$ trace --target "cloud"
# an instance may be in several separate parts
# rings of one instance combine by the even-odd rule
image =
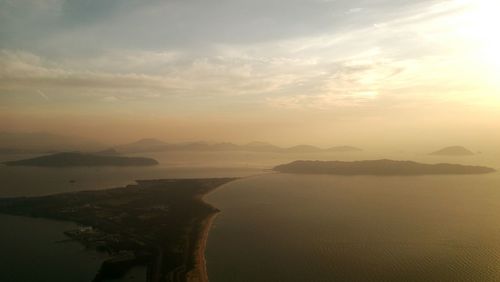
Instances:
[[[77,70],[65,67],[56,62],[43,59],[33,54],[24,52],[14,52],[3,50],[0,54],[0,87],[13,89],[18,88],[38,88],[42,87],[53,88],[62,88],[77,89],[81,88],[98,89],[150,89],[169,90],[168,82],[165,78],[158,76],[130,73],[124,74],[94,71],[90,70]]]
[[[408,2],[388,11],[382,11],[392,1],[383,1],[377,5],[344,1],[319,1],[313,3],[311,9],[333,5],[340,11],[351,11],[352,15],[376,13],[376,17],[359,21],[348,30],[337,29],[313,31],[309,25],[301,32],[293,32],[284,36],[238,41],[227,41],[217,37],[198,48],[185,48],[175,45],[166,49],[161,43],[154,48],[138,48],[118,39],[119,49],[114,44],[103,46],[103,50],[86,54],[70,51],[69,55],[63,52],[55,56],[34,52],[5,49],[0,52],[0,91],[21,95],[26,92],[41,91],[51,94],[51,100],[62,96],[66,101],[92,99],[99,102],[112,100],[116,102],[160,100],[164,102],[201,99],[221,103],[232,102],[274,107],[327,109],[344,106],[357,106],[374,104],[389,97],[422,97],[426,99],[455,100],[470,96],[473,90],[479,89],[477,84],[463,78],[472,74],[462,66],[467,64],[458,47],[449,47],[449,42],[460,43],[448,32],[454,28],[449,22],[467,5],[456,1],[435,2],[431,1]],[[127,5],[120,7],[116,13],[110,10],[111,32],[115,27],[130,28],[130,32],[144,32],[142,22],[130,18],[139,17],[149,25],[158,20],[159,12],[168,6],[180,14],[200,11],[204,4],[192,8],[190,4],[173,2],[169,3],[152,1],[135,12],[128,10]],[[63,31],[47,39],[52,44],[60,44],[68,50],[73,50],[62,37],[69,36],[74,39],[76,34],[93,43],[84,35],[103,36],[96,28],[105,28],[99,21],[94,24],[80,24],[67,32]],[[237,7],[230,3],[223,9],[240,9],[249,4],[254,18],[262,3],[244,4],[237,2],[242,5]],[[148,30],[158,37],[164,36],[162,28]],[[304,2],[295,0],[290,7],[304,7]],[[277,2],[272,1],[269,13],[275,13]],[[137,30],[122,21],[129,20],[138,25]],[[199,23],[204,23],[205,15],[200,15]],[[223,19],[223,23],[230,23],[229,19]],[[345,24],[350,18],[340,20]],[[285,22],[292,19],[278,18]],[[100,3],[94,2],[88,9]],[[100,11],[95,17],[101,17]]]
[[[150,0],[138,2],[131,0],[110,1],[90,0],[17,0],[0,1],[0,33],[1,39],[0,48],[15,49],[22,48],[31,52],[59,55],[69,52],[76,54],[95,54],[105,50],[125,47],[138,50],[187,49],[202,52],[213,44],[249,44],[348,31],[361,28],[385,21],[389,18],[396,18],[410,11],[417,10],[435,0],[403,1],[384,0],[380,1],[350,0],[324,1],[316,0],[256,0],[252,1],[240,0],[219,0],[215,6],[214,1],[172,1]]]

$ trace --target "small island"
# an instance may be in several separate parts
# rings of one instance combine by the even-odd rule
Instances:
[[[443,156],[471,156],[475,154],[471,151],[461,146],[450,146],[441,149],[434,152],[430,153],[430,155]]]
[[[38,157],[15,161],[4,162],[5,165],[10,166],[32,166],[55,167],[86,166],[149,166],[158,165],[158,161],[151,158],[139,157],[129,157],[96,153],[64,152]]]
[[[354,161],[350,162],[344,161],[296,161],[286,164],[279,165],[273,168],[274,171],[286,173],[319,174],[354,175],[427,175],[450,174],[481,174],[495,172],[495,169],[481,166],[473,166],[454,164],[447,164],[443,163],[437,164],[426,164],[409,161],[399,161],[383,159],[384,160],[376,160]]]
[[[203,201],[203,196],[220,186],[237,178],[211,178],[207,179],[174,179],[137,181],[136,185],[105,190],[75,192],[38,197],[0,198],[0,212],[6,214],[47,218],[72,221],[83,225],[77,230],[66,231],[67,236],[89,247],[109,253],[111,257],[103,263],[94,281],[102,281],[121,277],[131,268],[138,265],[147,265],[147,281],[208,281],[204,256],[205,246],[211,222],[219,210]]]

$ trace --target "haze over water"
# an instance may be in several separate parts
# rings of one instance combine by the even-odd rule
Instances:
[[[415,176],[400,177],[352,176],[329,176],[272,174],[240,180],[226,185],[208,197],[208,201],[223,211],[218,216],[210,235],[207,253],[209,276],[212,281],[430,281],[497,281],[500,277],[500,224],[497,217],[500,212],[500,174],[496,173],[485,176]]]
[[[2,252],[0,259],[0,281],[42,282],[65,281],[83,282],[92,281],[102,263],[107,257],[104,253],[100,253],[87,249],[78,242],[59,242],[69,239],[62,232],[78,228],[78,224],[44,219],[38,219],[4,215],[0,215],[0,221],[3,227],[0,236],[0,248]],[[176,159],[169,158],[170,162],[158,167],[137,168],[103,167],[98,168],[86,167],[64,168],[22,167],[0,166],[0,197],[29,196],[45,195],[49,194],[122,187],[133,183],[138,179],[189,178],[240,176],[245,176],[262,173],[261,169],[240,167],[227,167],[223,168],[213,167],[214,162],[203,162],[204,166],[190,167],[197,160],[188,155],[189,163],[185,162],[187,156],[181,156]],[[142,267],[132,269],[125,277],[117,281],[138,282],[146,281],[146,269]],[[31,157],[26,155],[14,156],[9,154],[0,156],[0,161]],[[200,155],[198,162],[208,157]],[[163,160],[162,156],[156,156],[159,160]],[[69,181],[76,180],[75,184]]]
[[[500,277],[500,172],[485,175],[385,176],[344,176],[276,174],[271,167],[298,160],[348,161],[390,159],[395,160],[500,167],[500,39],[498,35],[500,4],[498,0],[203,0],[174,1],[152,0],[0,0],[0,197],[32,196],[122,187],[143,179],[241,177],[210,194],[206,199],[219,210],[208,240],[207,261],[210,281],[498,281]],[[72,243],[56,244],[63,229],[77,227],[72,223],[0,215],[0,224],[10,230],[0,234],[0,281],[29,280],[74,281],[94,276],[101,257]],[[51,153],[51,167],[8,166],[3,163]],[[448,146],[468,156],[432,156],[428,154]],[[147,270],[137,267],[124,279],[143,279]],[[24,262],[31,252],[42,259]],[[117,167],[99,165],[153,165],[157,166]],[[53,248],[56,258],[46,257]]]
[[[239,152],[206,153],[154,153],[148,155],[161,160],[161,166],[142,168],[66,168],[0,167],[0,177],[3,181],[2,196],[25,196],[117,187],[131,184],[136,179],[249,176],[221,187],[206,198],[208,202],[221,210],[209,235],[206,258],[211,281],[325,281],[333,279],[398,279],[423,281],[459,277],[496,277],[500,226],[495,219],[499,211],[500,194],[496,191],[500,184],[500,174],[473,176],[433,176],[401,177],[294,175],[271,173],[265,170],[276,164],[297,159],[367,159],[381,157],[371,152],[323,154],[246,153]],[[64,238],[61,232],[74,226],[70,224],[46,221],[37,223],[40,234],[51,234],[30,243],[42,255],[50,250],[57,253],[73,250],[67,245],[53,243]],[[100,261],[93,252],[86,252],[76,244],[76,253],[65,261],[71,265],[83,263],[90,267],[76,271],[72,268],[56,277],[85,277],[94,275]],[[420,154],[411,155],[423,162],[451,161],[458,163],[487,164],[497,168],[499,163],[494,156],[484,154],[468,157],[437,157]],[[34,220],[6,216],[9,222],[11,238],[18,232],[22,239]],[[6,257],[13,257],[12,263],[23,259],[24,254],[13,248],[4,248]],[[4,239],[1,244],[29,249],[25,240]],[[53,261],[46,260],[46,268],[53,271],[42,277],[51,277],[55,270]],[[142,269],[133,276],[140,282],[145,273]],[[408,155],[399,153],[391,157],[406,159]]]

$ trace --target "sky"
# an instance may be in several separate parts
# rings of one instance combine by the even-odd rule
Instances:
[[[0,131],[43,131],[81,136],[117,143],[153,136],[167,141],[199,140],[245,142],[260,140],[285,145],[304,143],[319,145],[364,145],[371,143],[392,146],[419,144],[492,146],[500,141],[500,41],[498,34],[500,2],[493,0],[212,0],[0,0]]]

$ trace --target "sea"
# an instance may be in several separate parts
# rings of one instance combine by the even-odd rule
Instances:
[[[145,154],[160,160],[160,166],[137,168],[102,167],[98,168],[48,168],[0,166],[0,197],[33,196],[76,191],[122,187],[141,179],[217,177],[242,177],[238,180],[224,185],[207,196],[205,200],[220,210],[210,231],[206,255],[207,267],[210,281],[460,281],[500,281],[500,174],[449,176],[348,176],[279,174],[269,170],[275,165],[299,159],[344,160],[377,159],[387,157],[387,154],[351,153],[309,154],[257,153],[236,152],[205,153],[171,153]],[[75,223],[36,218],[0,215],[1,230],[0,235],[0,281],[91,281],[106,255],[86,248],[76,242],[70,241],[62,232],[79,227]],[[484,154],[468,157],[437,158],[422,154],[405,154],[388,155],[392,159],[410,159],[428,163],[447,162],[491,166],[500,169],[500,157]],[[145,268],[138,267],[131,270],[121,281],[145,281]],[[0,155],[0,161],[26,158],[26,155]]]

